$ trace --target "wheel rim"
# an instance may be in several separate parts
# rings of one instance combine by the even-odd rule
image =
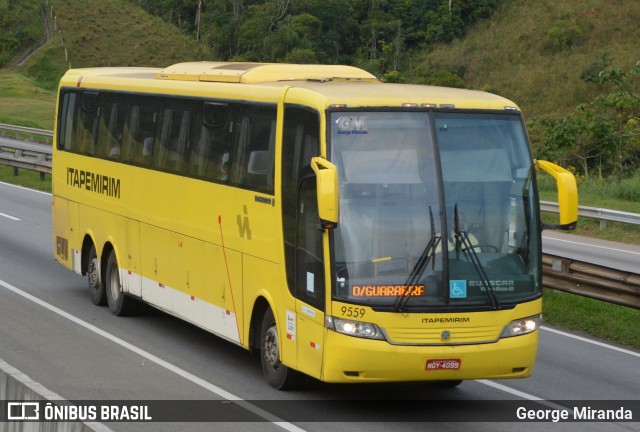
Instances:
[[[114,267],[111,272],[110,283],[110,292],[113,300],[117,300],[118,299],[120,294],[120,290],[119,277],[117,267],[114,266]]]
[[[268,366],[275,370],[278,369],[280,363],[279,361],[279,357],[278,338],[276,328],[275,326],[271,326],[266,332],[264,339],[264,357],[266,362]]]
[[[99,285],[98,262],[97,258],[93,258],[90,262],[89,264],[88,271],[88,277],[89,283],[93,288],[97,288]]]

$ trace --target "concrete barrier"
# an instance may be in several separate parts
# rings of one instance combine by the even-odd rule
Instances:
[[[0,400],[3,405],[0,410],[3,414],[1,418],[6,418],[7,401],[27,402],[32,401],[66,401],[64,398],[48,389],[4,361],[0,358]],[[66,421],[52,422],[42,421],[38,422],[18,421],[0,422],[0,430],[4,432],[88,432],[92,431],[99,432],[114,432],[101,423],[97,422]]]

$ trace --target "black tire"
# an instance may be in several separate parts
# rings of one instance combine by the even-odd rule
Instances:
[[[119,270],[115,254],[112,250],[109,256],[105,273],[105,287],[107,302],[112,313],[117,316],[125,316],[132,315],[138,312],[140,307],[139,301],[133,298],[128,296],[123,293],[120,279]]]
[[[271,309],[267,309],[263,318],[260,331],[260,349],[261,363],[264,376],[267,382],[273,387],[279,390],[288,390],[296,388],[300,385],[301,377],[299,373],[282,364],[279,357],[280,351],[278,331],[274,316]]]
[[[98,306],[103,306],[107,304],[107,300],[103,282],[100,273],[100,266],[95,247],[93,244],[90,251],[89,251],[87,267],[87,278],[89,293],[93,303]]]

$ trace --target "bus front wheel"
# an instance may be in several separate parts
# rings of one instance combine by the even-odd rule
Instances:
[[[139,309],[139,304],[137,300],[128,296],[122,291],[122,287],[120,279],[120,274],[114,250],[111,252],[108,259],[105,275],[106,274],[105,286],[107,302],[112,313],[117,316],[125,316],[134,314]]]
[[[95,305],[102,306],[107,304],[107,300],[103,282],[100,276],[100,268],[95,247],[92,245],[88,255],[87,274],[88,287],[91,299]]]
[[[299,377],[298,373],[281,363],[280,358],[280,344],[277,327],[272,309],[267,309],[263,317],[260,334],[260,351],[262,368],[266,381],[273,387],[280,390],[286,390],[296,388],[299,384]]]

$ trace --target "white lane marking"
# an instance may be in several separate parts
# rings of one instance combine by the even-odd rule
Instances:
[[[83,327],[88,330],[97,334],[153,362],[224,399],[233,401],[240,406],[256,415],[285,430],[292,432],[304,432],[306,431],[295,425],[285,421],[276,416],[209,382],[138,347],[87,322],[76,317],[30,294],[0,279],[0,285],[9,290],[51,311]]]
[[[51,196],[51,193],[46,192],[28,188],[22,186],[16,185],[9,183],[4,182],[0,182],[0,184],[13,187],[16,188],[29,191],[38,193],[46,195]]]
[[[582,242],[563,239],[552,237],[546,237],[544,238],[551,241],[555,241],[567,243],[595,248],[607,250],[632,254],[636,255],[640,255],[640,252],[631,251],[624,249],[620,249],[604,246],[593,244]]]
[[[505,392],[524,399],[535,401],[554,409],[567,409],[567,407],[550,402],[547,401],[539,397],[489,380],[484,380],[474,380],[477,382]],[[543,326],[539,327],[544,330],[595,345],[634,356],[640,357],[640,353],[635,352],[593,340]]]
[[[0,216],[3,217],[7,218],[14,221],[18,221],[22,220],[18,218],[4,213],[0,212]]]
[[[543,326],[539,327],[543,330],[558,334],[584,342],[588,343],[605,348],[623,353],[634,356],[640,358],[640,353],[629,350],[586,338],[561,331]]]
[[[543,401],[543,399],[539,397],[520,391],[492,381],[488,380],[480,379],[475,381],[516,396],[521,398],[530,400],[535,401]]]
[[[504,385],[488,380],[480,379],[482,380],[474,380],[477,382],[494,388],[516,396],[524,399],[531,400],[555,410],[565,410],[569,409],[568,407],[551,402],[525,392],[520,391]]]

